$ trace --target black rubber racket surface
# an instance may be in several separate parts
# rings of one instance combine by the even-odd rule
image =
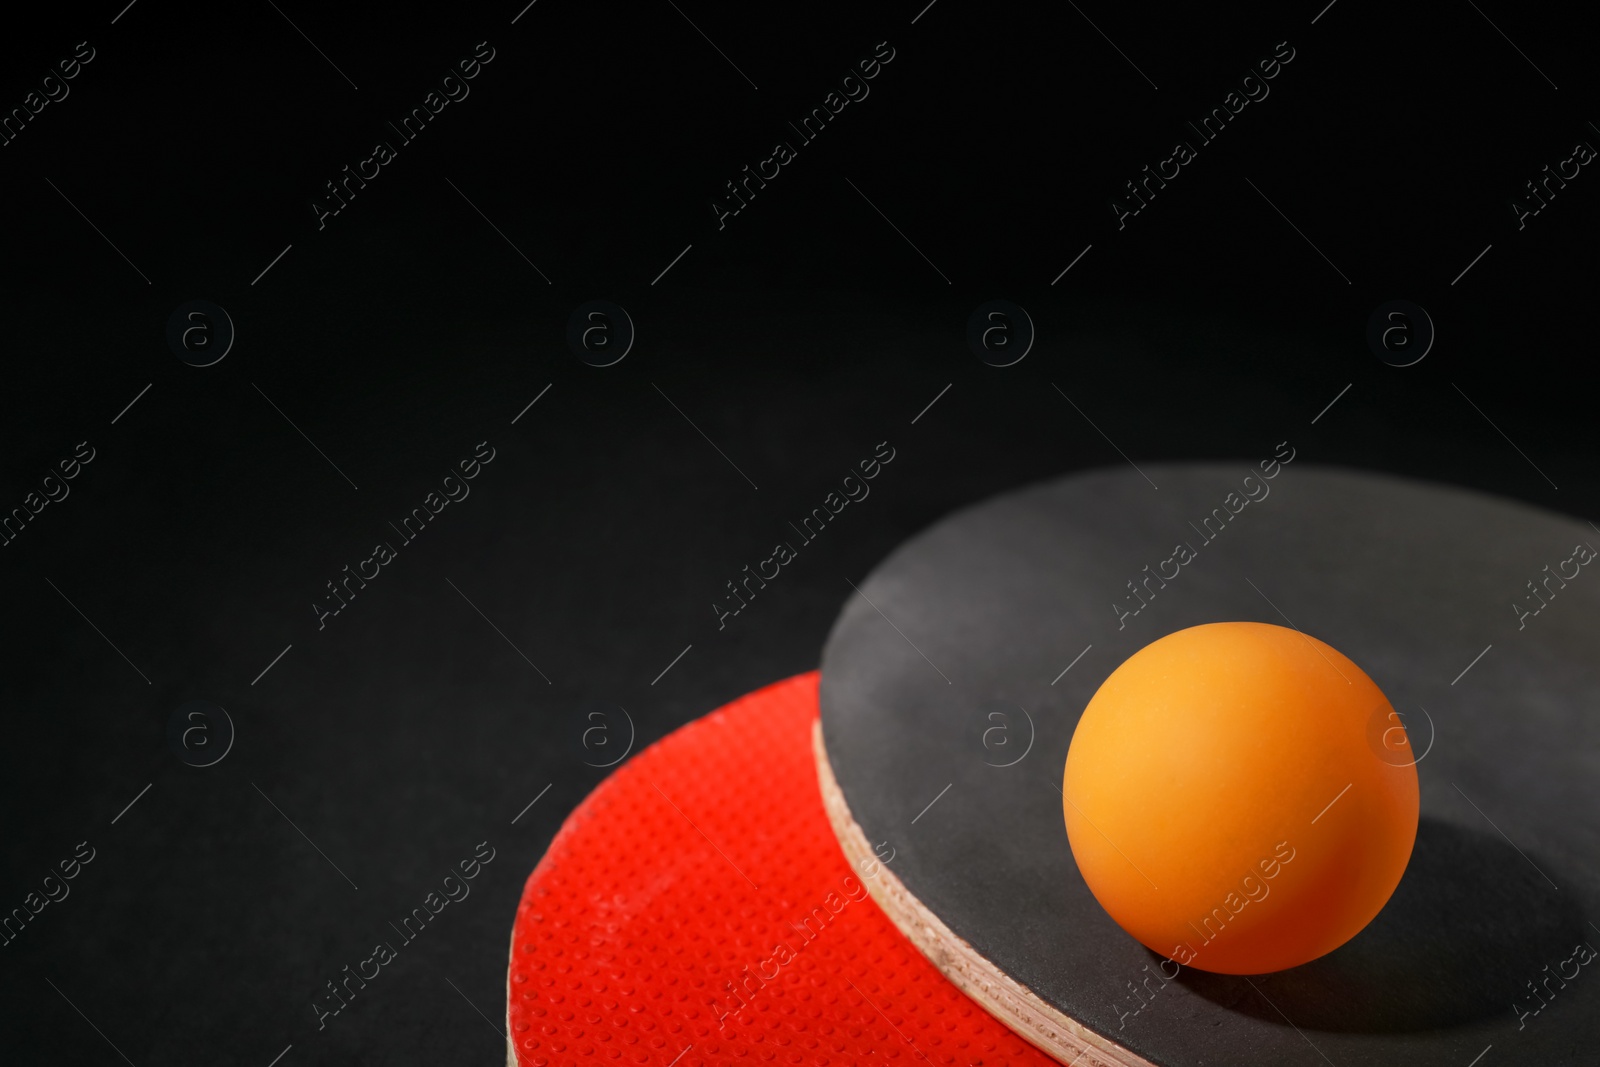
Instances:
[[[1297,461],[1268,481],[1246,462],[1098,470],[1019,491],[958,513],[905,544],[859,584],[834,627],[821,662],[824,756],[862,833],[917,902],[998,969],[1059,1011],[1156,1064],[1425,1064],[1594,1063],[1600,1048],[1600,971],[1576,945],[1600,945],[1600,686],[1600,566],[1580,561],[1600,537],[1587,523],[1460,489]],[[1343,650],[1382,687],[1407,724],[1421,782],[1421,819],[1410,867],[1388,906],[1366,930],[1336,952],[1294,970],[1246,979],[1184,969],[1174,981],[1145,983],[1158,959],[1115,926],[1088,891],[1069,852],[1058,785],[1077,716],[1106,675],[1141,646],[1177,629],[1224,619],[1290,624]],[[1128,584],[1160,569],[1183,542],[1194,552],[1175,577],[1136,600]]]

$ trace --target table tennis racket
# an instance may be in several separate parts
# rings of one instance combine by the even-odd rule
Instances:
[[[760,1064],[1039,1065],[1051,1061],[973,1003],[923,958],[874,903],[837,845],[824,814],[810,741],[818,713],[816,673],[811,672],[757,691],[678,730],[621,766],[570,815],[526,884],[513,929],[507,987],[508,1067],[610,1063],[676,1067]]]
[[[881,875],[866,883],[887,914],[954,983],[1026,1038],[1061,1061],[1172,1065],[1210,1063],[1454,1065],[1506,1062],[1583,1063],[1600,1043],[1600,981],[1583,969],[1584,943],[1598,943],[1600,811],[1592,792],[1600,766],[1600,580],[1577,563],[1600,538],[1587,524],[1475,492],[1290,460],[1265,479],[1257,464],[1182,464],[1094,471],[1015,492],[957,513],[901,546],[852,592],[822,654],[818,766],[831,823],[847,855]],[[1345,946],[1302,966],[1259,977],[1211,974],[1165,960],[1122,932],[1095,900],[1075,867],[1063,823],[1062,770],[1077,718],[1102,680],[1135,650],[1177,629],[1228,619],[1288,625],[1326,641],[1363,666],[1404,718],[1420,779],[1422,816],[1407,873],[1380,915]],[[1174,577],[1175,544],[1193,549]]]

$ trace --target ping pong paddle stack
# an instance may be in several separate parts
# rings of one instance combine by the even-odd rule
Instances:
[[[1592,861],[1600,820],[1591,792],[1600,721],[1600,660],[1593,655],[1600,582],[1571,576],[1576,543],[1600,542],[1584,524],[1478,493],[1286,461],[1246,499],[1237,492],[1243,469],[1204,464],[1093,471],[1018,491],[955,514],[904,544],[859,584],[828,638],[820,669],[753,693],[674,733],[624,764],[573,813],[528,881],[516,919],[507,988],[511,1066],[601,1062],[653,1064],[1047,1063],[1108,1067],[1225,1063],[1465,1065],[1590,1062],[1600,1042],[1600,982],[1549,970],[1586,957],[1572,946],[1600,940],[1587,917],[1600,913],[1600,880]],[[1377,919],[1339,950],[1297,968],[1259,976],[1210,974],[1163,959],[1123,933],[1094,899],[1074,864],[1062,817],[1061,771],[1079,714],[1110,670],[1154,639],[1186,627],[1231,619],[1301,627],[1360,662],[1403,716],[1417,760],[1422,815],[1407,874]],[[1566,579],[1524,610],[1513,602],[1551,560]],[[1294,833],[1313,856],[1320,815]],[[1231,872],[1193,872],[1226,893]]]

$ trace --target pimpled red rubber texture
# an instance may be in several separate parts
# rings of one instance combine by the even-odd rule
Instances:
[[[594,1063],[689,1067],[732,1064],[835,1065],[863,1064],[1006,1065],[1054,1063],[958,991],[896,929],[855,879],[824,814],[809,736],[818,714],[818,675],[813,672],[764,688],[674,732],[621,767],[572,813],[527,882],[516,918],[508,983],[509,1034],[520,1067]],[[809,935],[795,929],[809,915]]]

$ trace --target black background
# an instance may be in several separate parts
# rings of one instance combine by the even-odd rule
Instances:
[[[0,953],[7,1062],[122,1062],[240,1064],[360,1062],[499,1062],[508,931],[524,877],[629,732],[616,722],[607,749],[582,743],[595,701],[628,709],[640,747],[747,690],[811,667],[848,588],[899,542],[953,508],[1054,473],[1139,459],[1262,458],[1287,438],[1303,458],[1472,485],[1586,518],[1595,513],[1590,311],[1596,200],[1588,167],[1520,231],[1508,201],[1581,140],[1600,143],[1586,39],[1570,13],[1450,4],[1409,11],[1367,1],[1206,8],[902,5],[464,4],[398,9],[138,2],[31,15],[0,33],[0,106],[10,110],[84,39],[96,56],[0,155],[6,312],[0,510],[15,507],[83,440],[96,459],[1,552],[6,911],[86,839],[97,858]],[[309,1001],[484,840],[497,851],[471,893],[320,1033]],[[882,440],[897,450],[871,494],[720,632],[712,602]],[[1109,201],[1282,40],[1296,51],[1270,87],[1120,232]],[[496,51],[470,88],[319,231],[310,203],[482,40]],[[709,204],[882,40],[896,55],[816,140],[720,231]],[[496,459],[322,631],[311,603],[485,439]],[[1015,367],[986,366],[964,344],[967,314],[997,296],[1028,308],[1039,340]],[[616,366],[586,366],[563,340],[571,309],[595,297],[627,307],[639,340]],[[1388,367],[1365,344],[1368,313],[1396,297],[1427,307],[1439,338],[1421,364]],[[204,770],[183,765],[166,744],[168,716],[197,697],[225,706],[238,732],[227,758]],[[224,361],[195,369],[166,346],[167,317],[196,297],[225,306],[238,336]]]

